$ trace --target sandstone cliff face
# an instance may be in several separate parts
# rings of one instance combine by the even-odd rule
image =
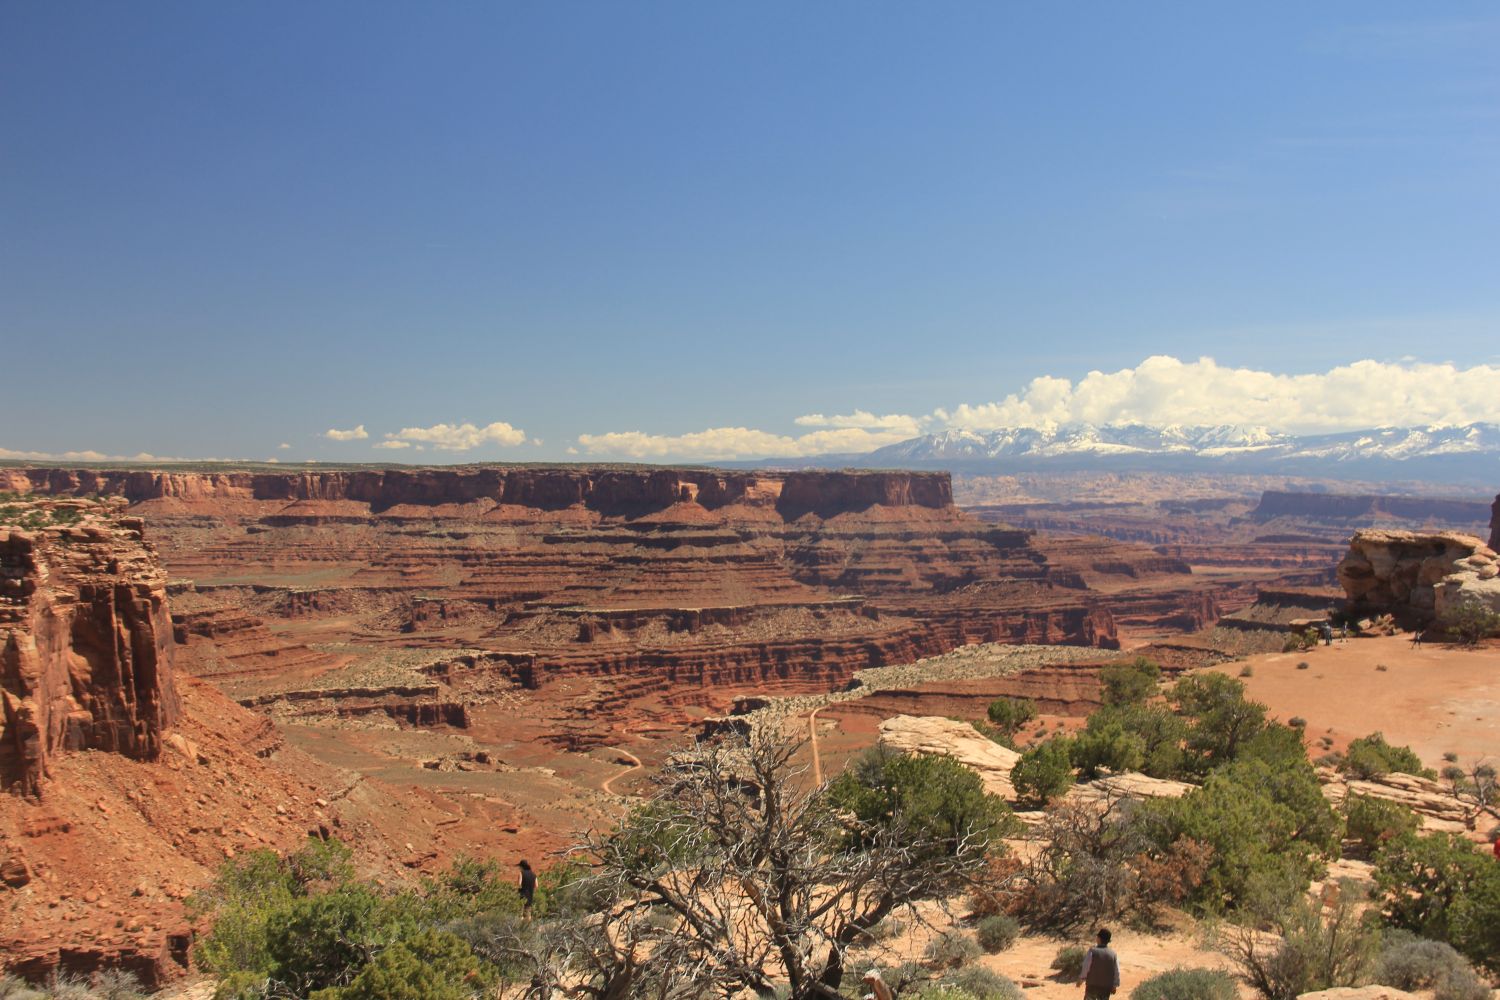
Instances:
[[[40,501],[4,505],[0,520],[0,698],[4,728],[0,736],[0,785],[23,794],[38,795],[55,757],[70,750],[101,749],[140,759],[154,759],[161,750],[163,734],[180,712],[172,672],[172,628],[166,607],[166,578],[154,551],[143,540],[140,519],[118,517],[120,504]]]
[[[1489,541],[1489,546],[1491,549],[1500,550],[1500,495],[1497,495],[1496,499],[1492,507],[1491,522],[1491,533]]]
[[[1475,605],[1500,612],[1500,557],[1477,537],[1451,532],[1429,534],[1400,531],[1358,531],[1351,540],[1349,552],[1337,567],[1338,581],[1354,606],[1391,612],[1419,623],[1444,619],[1463,605]]]
[[[952,506],[951,482],[945,473],[899,472],[776,472],[678,469],[474,468],[265,473],[253,472],[166,472],[142,470],[26,469],[0,470],[0,489],[74,495],[94,494],[123,496],[132,504],[155,499],[250,501],[356,501],[378,513],[403,504],[426,506],[484,501],[549,511],[578,506],[607,515],[637,516],[687,501],[711,510],[730,505],[768,508],[791,520],[810,512],[824,518],[877,505],[944,509]]]

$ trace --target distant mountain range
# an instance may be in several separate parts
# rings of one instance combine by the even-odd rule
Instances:
[[[1468,425],[1370,429],[1329,434],[1293,435],[1245,425],[1151,427],[1140,425],[1104,426],[1081,424],[1046,430],[1018,428],[989,431],[952,430],[914,438],[858,456],[836,456],[852,465],[875,467],[946,468],[965,473],[1055,469],[1223,472],[1369,478],[1425,478],[1493,484],[1500,482],[1500,424],[1476,423]]]

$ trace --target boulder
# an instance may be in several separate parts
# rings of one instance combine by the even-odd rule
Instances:
[[[1349,551],[1337,567],[1338,579],[1354,609],[1386,611],[1418,626],[1448,618],[1464,607],[1473,606],[1500,613],[1500,562],[1495,551],[1479,538],[1458,532],[1418,532],[1362,529],[1351,538]]]

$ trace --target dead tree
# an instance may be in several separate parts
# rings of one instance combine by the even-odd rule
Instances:
[[[584,848],[592,861],[588,892],[607,903],[594,926],[575,940],[573,994],[603,1000],[643,995],[668,1000],[737,995],[747,989],[765,996],[784,983],[792,1000],[838,997],[850,947],[895,909],[923,900],[952,897],[972,887],[984,871],[991,830],[976,829],[941,838],[899,811],[865,823],[833,806],[824,787],[813,787],[796,759],[802,742],[762,729],[749,736],[707,745],[681,755],[660,774],[654,796],[615,832],[591,837]]]

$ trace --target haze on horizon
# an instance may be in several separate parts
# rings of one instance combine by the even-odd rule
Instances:
[[[1300,433],[1402,424],[1500,422],[1500,192],[1500,11],[1479,2],[1424,9],[1396,3],[1061,9],[977,5],[691,5],[139,4],[6,3],[0,11],[0,315],[0,458],[134,455],[380,461],[706,460],[859,452],[934,430],[1073,423],[1247,424]]]

